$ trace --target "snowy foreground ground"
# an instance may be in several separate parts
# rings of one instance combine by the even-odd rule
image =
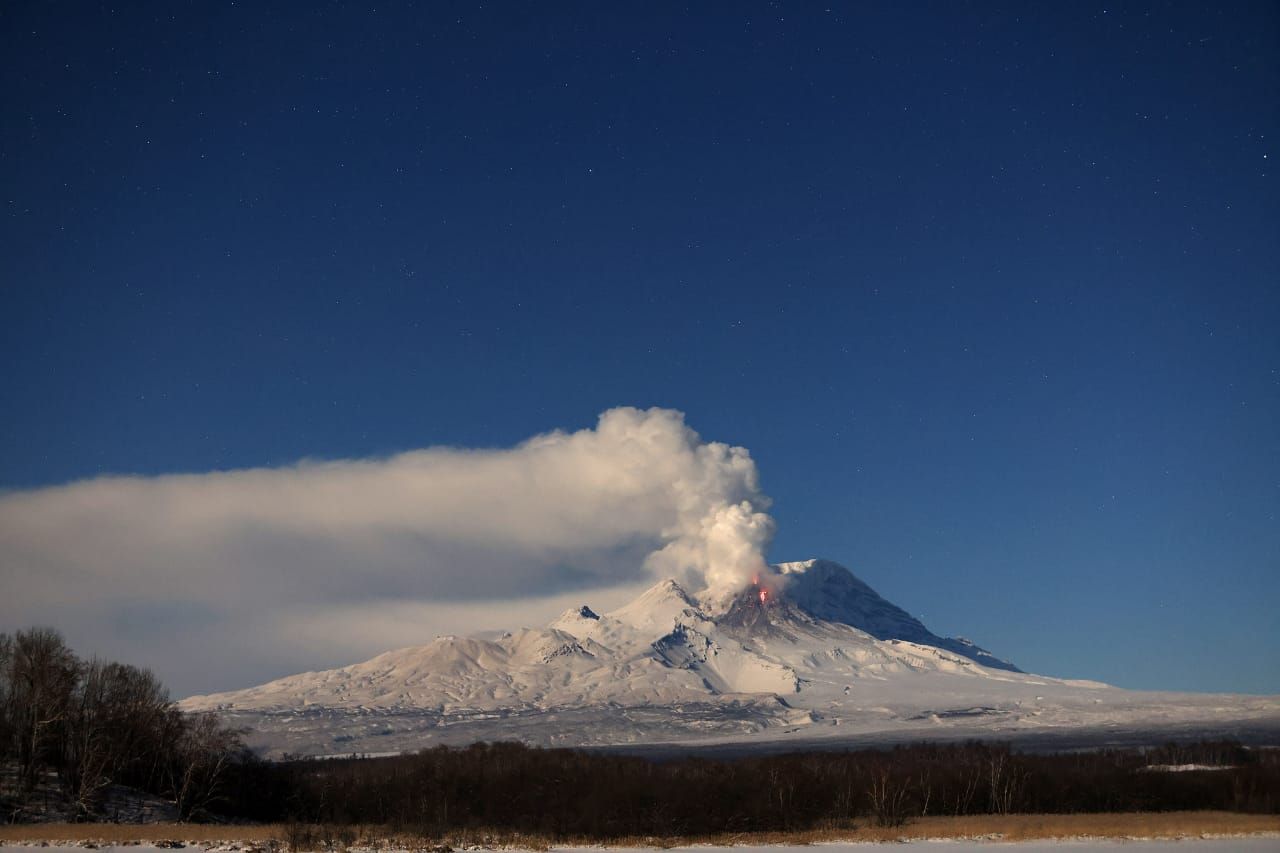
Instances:
[[[805,846],[733,847],[734,853],[840,853],[844,851],[859,851],[891,845],[894,850],[904,848],[934,850],[944,853],[962,853],[966,851],[1053,851],[1057,853],[1120,849],[1139,851],[1178,851],[1182,850],[1253,853],[1280,850],[1280,837],[1252,838],[1138,841],[1115,841],[1107,840],[1085,841],[1053,841],[995,842],[943,840],[934,841],[839,843]],[[673,851],[697,851],[701,853],[719,848],[673,848]],[[635,849],[617,848],[628,853],[641,853]]]
[[[1111,850],[1148,851],[1193,851],[1197,853],[1260,853],[1280,850],[1280,835],[1250,837],[1170,840],[1079,840],[1006,842],[961,840],[926,840],[903,842],[823,843],[805,846],[795,845],[715,847],[708,846],[671,848],[670,853],[711,853],[728,850],[732,853],[851,853],[891,845],[895,849],[907,848],[938,851],[942,853],[963,853],[967,851],[1052,851],[1058,853]],[[153,845],[137,845],[117,846],[104,845],[96,848],[101,853],[159,853],[161,848]],[[0,845],[0,853],[32,853],[33,845]],[[653,848],[620,848],[607,848],[610,853],[654,853]],[[546,853],[582,853],[603,848],[552,848]],[[206,853],[228,853],[245,849],[237,844],[233,847],[209,847]],[[187,849],[204,850],[201,845],[192,845]],[[526,851],[510,850],[503,853],[526,853]],[[76,845],[66,845],[71,850]]]
[[[1055,853],[1068,853],[1072,850],[1109,850],[1116,849],[1135,850],[1184,850],[1208,853],[1261,853],[1265,850],[1280,850],[1280,838],[1225,838],[1170,841],[1101,840],[1081,841],[976,841],[939,840],[935,841],[866,841],[856,844],[814,844],[809,847],[793,847],[789,845],[774,847],[734,847],[732,853],[843,853],[847,850],[864,850],[885,847],[936,850],[940,853],[963,853],[967,850],[1022,850],[1031,853],[1035,850],[1051,850]],[[672,852],[689,853],[703,853],[721,848],[699,847],[676,847]],[[618,852],[641,853],[637,848],[616,848]]]

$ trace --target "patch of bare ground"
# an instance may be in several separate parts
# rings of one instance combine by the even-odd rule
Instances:
[[[482,830],[448,831],[442,834],[396,831],[374,826],[349,827],[284,825],[174,824],[33,824],[0,826],[0,842],[67,844],[90,843],[118,845],[172,841],[193,845],[239,844],[285,850],[346,850],[350,848],[422,850],[481,848],[544,850],[554,847],[641,847],[664,848],[693,845],[728,845],[807,844],[846,841],[883,842],[929,839],[981,839],[995,841],[1022,841],[1077,838],[1164,839],[1280,834],[1280,816],[1218,812],[1172,812],[1160,813],[997,815],[917,818],[900,827],[878,827],[864,821],[812,830],[686,836],[594,838],[558,838]]]

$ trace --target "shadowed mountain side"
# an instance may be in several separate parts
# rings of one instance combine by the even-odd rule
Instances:
[[[964,656],[987,667],[1016,672],[1023,671],[1008,661],[997,657],[965,638],[939,637],[901,608],[888,601],[844,567],[829,560],[812,559],[801,562],[782,563],[777,567],[786,579],[785,596],[809,614],[819,619],[847,624],[866,632],[881,640],[900,640],[937,647]]]

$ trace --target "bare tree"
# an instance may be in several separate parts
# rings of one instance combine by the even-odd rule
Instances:
[[[973,800],[976,795],[982,775],[982,767],[965,755],[961,760],[962,775],[955,795],[953,813],[955,815],[969,814]]]
[[[1024,776],[1007,751],[998,750],[991,753],[988,759],[989,803],[990,812],[998,814],[1008,814],[1013,811],[1016,796]]]
[[[7,762],[14,757],[14,733],[12,721],[12,671],[13,639],[6,633],[0,632],[0,762]]]
[[[932,768],[927,765],[920,770],[918,778],[918,786],[920,793],[920,815],[923,817],[929,815],[929,807],[932,796],[933,788],[933,777]]]
[[[117,763],[113,748],[107,680],[104,664],[95,659],[84,666],[76,689],[69,705],[62,752],[60,779],[65,793],[82,818],[97,810],[102,794],[111,781],[111,774]]]
[[[161,769],[165,754],[171,750],[181,735],[180,717],[176,717],[167,691],[151,671],[113,662],[105,668],[106,701],[113,738],[113,750],[117,763],[117,773],[121,781],[137,787],[150,788],[159,784],[163,775]]]
[[[879,764],[872,769],[867,793],[870,801],[872,814],[877,824],[884,827],[897,827],[906,822],[909,785],[908,779],[896,779],[890,765],[886,764]]]
[[[16,754],[21,793],[25,795],[34,790],[40,771],[60,742],[60,729],[65,726],[79,672],[79,663],[58,632],[48,628],[34,628],[27,631],[18,631],[14,638],[9,668],[11,722],[17,742]]]
[[[187,715],[184,722],[182,735],[177,744],[171,767],[173,798],[183,820],[207,816],[222,794],[222,785],[229,768],[244,752],[240,733],[223,725],[213,713]]]

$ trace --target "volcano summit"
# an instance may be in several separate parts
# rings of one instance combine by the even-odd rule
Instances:
[[[1127,691],[1100,683],[1031,675],[964,639],[939,637],[835,562],[811,560],[778,565],[719,607],[703,603],[672,580],[664,580],[611,614],[599,615],[588,606],[570,609],[545,627],[520,629],[493,639],[449,636],[336,670],[292,676],[246,690],[188,698],[184,710],[212,710],[251,730],[250,743],[269,754],[383,753],[480,740],[514,740],[549,745],[908,740],[926,737],[1011,737],[1079,731],[1228,734],[1248,730],[1280,733],[1280,698]]]

